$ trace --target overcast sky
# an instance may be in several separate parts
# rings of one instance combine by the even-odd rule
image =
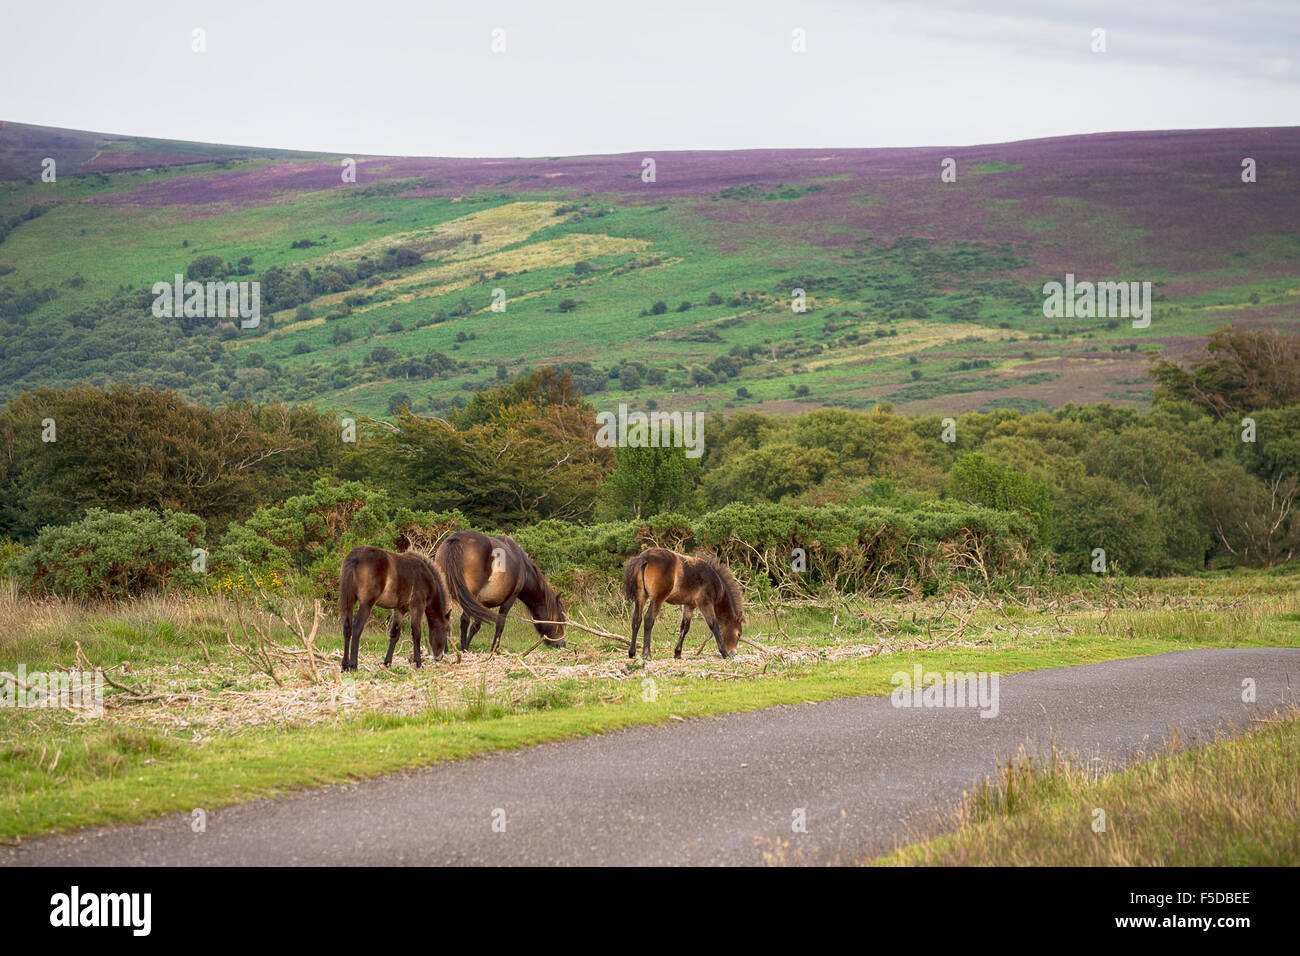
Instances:
[[[1118,0],[1114,2],[914,0],[910,2],[721,0],[659,4],[604,0],[448,3],[441,0],[336,0],[236,2],[41,2],[7,3],[0,38],[0,119],[125,134],[344,153],[470,156],[534,156],[688,148],[963,145],[1096,131],[1300,124],[1300,0]],[[206,53],[191,52],[193,29],[206,31]],[[792,30],[806,31],[806,53],[792,52]],[[1105,30],[1105,53],[1091,52],[1095,28]],[[493,29],[504,30],[505,52],[492,52]]]

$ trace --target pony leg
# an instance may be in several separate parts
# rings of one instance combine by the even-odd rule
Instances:
[[[420,611],[413,611],[410,618],[410,626],[414,648],[414,658],[413,656],[414,667],[418,669],[422,666],[421,647]]]
[[[463,650],[468,651],[473,639],[481,627],[482,622],[474,619],[470,624],[467,638],[465,640]]]
[[[356,670],[358,666],[359,642],[365,626],[370,616],[372,605],[364,602],[359,605],[355,618],[352,623],[352,643],[350,651],[350,655],[345,663],[347,669]]]
[[[706,615],[706,621],[713,635],[720,654],[722,658],[726,659],[728,655],[716,616]]]
[[[638,596],[635,602],[632,620],[631,640],[628,653],[629,658],[635,658],[636,652],[638,632],[641,626],[644,605],[642,598]]]
[[[693,611],[691,605],[683,605],[682,619],[680,627],[680,632],[678,640],[674,650],[674,659],[680,659],[684,643],[692,621]]]
[[[392,613],[392,617],[389,630],[389,643],[386,655],[383,662],[385,667],[391,666],[393,656],[395,649],[400,637],[401,615],[399,611],[394,609]],[[411,621],[414,627],[414,616]]]
[[[469,628],[470,619],[467,614],[462,613],[460,620],[460,650],[464,652],[469,650],[471,640],[473,635]],[[475,629],[477,629],[477,622],[475,622]]]
[[[342,608],[343,648],[341,667],[341,671],[348,671],[348,667],[350,647],[352,640],[352,609],[348,607]]]
[[[651,653],[650,649],[651,645],[651,631],[659,611],[662,606],[662,602],[651,601],[646,613],[644,621],[642,643],[643,641],[643,649],[642,653],[643,659],[650,660]]]
[[[497,609],[500,616],[496,626],[491,648],[491,650],[494,654],[498,648],[505,628],[507,614],[517,599],[517,595],[508,599]]]

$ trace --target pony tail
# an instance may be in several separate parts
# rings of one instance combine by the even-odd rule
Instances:
[[[464,579],[464,553],[462,542],[456,535],[452,535],[439,548],[438,555],[442,560],[448,585],[456,601],[465,613],[476,620],[486,623],[495,624],[500,620],[500,615],[483,606],[469,590]]]
[[[638,593],[637,578],[645,563],[644,552],[634,557],[625,564],[622,583],[622,593],[629,600],[635,601]]]
[[[347,555],[340,569],[339,594],[339,606],[341,617],[347,630],[347,636],[350,636],[350,612],[358,598],[357,591],[356,572],[358,561],[351,555]]]

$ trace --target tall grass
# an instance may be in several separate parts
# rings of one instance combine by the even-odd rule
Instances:
[[[1153,759],[1112,775],[1101,775],[1095,765],[1082,764],[1052,748],[1050,754],[1013,759],[967,795],[956,817],[956,832],[903,848],[877,861],[887,865],[1140,866],[1295,865],[1300,861],[1300,708],[1257,722],[1247,733]]]

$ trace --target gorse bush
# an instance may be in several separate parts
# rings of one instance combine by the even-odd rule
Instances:
[[[773,584],[808,590],[827,585],[846,591],[878,593],[900,586],[931,592],[957,581],[1012,584],[1032,568],[1035,524],[1023,515],[949,501],[935,502],[915,511],[875,506],[801,507],[733,504],[702,517],[696,527],[696,542],[717,552],[730,566],[763,574]]]
[[[342,555],[358,544],[376,544],[390,533],[391,509],[386,492],[369,489],[360,482],[332,483],[325,478],[314,483],[311,493],[289,498],[281,504],[259,509],[245,521],[231,526],[213,555],[215,564],[222,568],[255,573],[285,570],[317,576],[333,565],[335,574]]]
[[[1041,556],[1032,551],[1035,523],[1023,515],[954,502],[937,502],[927,509],[910,512],[886,507],[795,507],[777,504],[732,504],[693,520],[681,514],[658,515],[643,520],[584,525],[549,520],[514,532],[515,539],[532,554],[544,572],[552,575],[579,569],[616,574],[625,560],[646,546],[655,545],[688,551],[703,547],[717,554],[745,580],[766,579],[769,584],[807,591],[830,585],[842,590],[881,593],[899,585],[929,592],[959,580],[982,584],[1011,583],[1036,570]]]
[[[143,509],[118,514],[92,508],[81,520],[67,525],[42,529],[34,544],[11,563],[11,573],[15,581],[28,592],[78,598],[127,598],[153,591],[195,587],[202,581],[202,575],[192,570],[195,549],[203,546],[204,522],[195,515],[168,511],[160,512]]]
[[[954,498],[1001,511],[1013,511],[1031,517],[1044,540],[1049,540],[1053,529],[1051,494],[1047,485],[988,458],[979,452],[961,457],[953,466],[950,472],[951,492]]]
[[[335,586],[343,557],[354,547],[365,544],[396,550],[412,548],[431,553],[439,540],[452,531],[469,526],[460,512],[431,512],[392,507],[387,494],[355,481],[338,484],[322,479],[315,483],[310,494],[292,497],[281,504],[260,509],[246,521],[231,525],[213,556],[215,567],[222,573],[257,581],[274,574],[298,573],[306,576],[327,593]]]

